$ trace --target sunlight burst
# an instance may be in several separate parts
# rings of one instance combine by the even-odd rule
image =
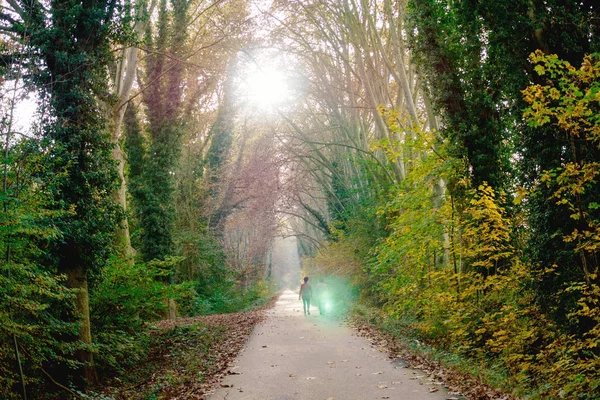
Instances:
[[[289,95],[289,88],[284,74],[280,71],[273,67],[264,67],[259,69],[257,68],[249,72],[245,79],[245,91],[249,104],[255,106],[264,110],[268,110],[279,106],[284,102]]]

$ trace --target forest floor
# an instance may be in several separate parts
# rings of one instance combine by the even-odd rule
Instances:
[[[167,320],[156,323],[147,361],[135,371],[128,375],[128,383],[123,385],[114,384],[102,392],[110,398],[134,400],[185,399],[235,400],[300,399],[321,400],[378,399],[444,400],[453,399],[511,399],[507,395],[488,387],[476,378],[446,369],[424,356],[415,355],[402,341],[381,332],[373,326],[362,322],[343,323],[335,319],[316,316],[317,310],[313,308],[313,315],[304,317],[295,292],[287,291],[275,302],[276,298],[265,309],[249,312]]]
[[[225,374],[232,373],[228,368],[232,361],[242,349],[255,327],[266,318],[266,310],[274,305],[276,297],[264,308],[259,310],[239,313],[222,314],[165,320],[154,323],[148,355],[144,363],[128,373],[125,379],[113,381],[101,390],[102,394],[108,398],[128,400],[191,399],[204,399],[206,393],[220,381]]]

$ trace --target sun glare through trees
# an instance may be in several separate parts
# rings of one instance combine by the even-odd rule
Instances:
[[[239,73],[240,82],[240,95],[246,106],[259,112],[271,112],[289,102],[292,94],[288,76],[274,64],[265,63],[258,65],[254,63],[247,63]]]

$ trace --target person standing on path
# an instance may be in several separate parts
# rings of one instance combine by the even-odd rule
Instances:
[[[308,277],[304,277],[304,283],[300,285],[299,300],[302,299],[303,303],[304,315],[308,314],[309,316],[310,314],[310,305],[311,299],[313,294],[311,285],[308,282],[309,278]]]

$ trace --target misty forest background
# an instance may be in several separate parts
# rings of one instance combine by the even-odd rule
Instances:
[[[273,245],[283,237],[295,237],[305,274],[327,277],[342,303],[394,334],[416,340],[475,367],[486,380],[518,395],[548,398],[597,398],[600,387],[600,10],[595,0],[339,0],[213,0],[4,0],[0,9],[0,126],[3,144],[0,225],[0,398],[20,398],[24,385],[32,399],[62,391],[58,384],[83,391],[145,361],[151,321],[167,318],[241,311],[264,304],[278,289],[272,267],[286,258],[273,259]],[[288,94],[265,108],[248,96],[248,70],[281,71]],[[24,103],[37,111],[24,122]],[[302,275],[298,269],[291,282],[296,285]]]

